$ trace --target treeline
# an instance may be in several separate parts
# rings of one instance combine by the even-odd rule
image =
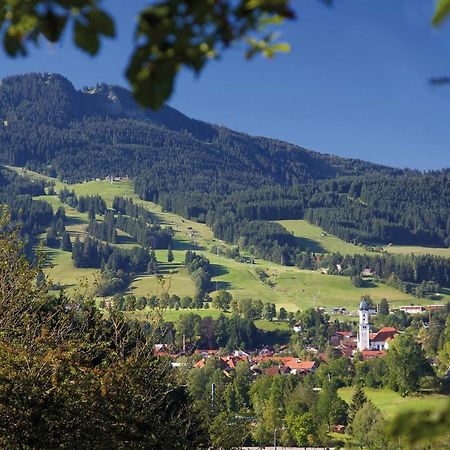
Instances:
[[[45,195],[45,183],[38,181],[32,181],[0,166],[0,204],[7,208],[10,219],[9,226],[14,228],[19,227],[21,237],[25,245],[24,249],[27,255],[32,256],[36,236],[46,232],[47,228],[54,224],[58,219],[54,216],[52,208],[47,202],[39,200],[34,200],[31,196],[41,195]]]
[[[117,244],[118,238],[116,229],[119,229],[132,236],[139,245],[153,249],[160,249],[169,248],[172,243],[172,229],[168,228],[162,228],[158,225],[148,225],[144,219],[136,219],[119,214],[116,218],[111,210],[105,214],[103,221],[99,222],[91,219],[88,228],[88,233],[98,239]]]
[[[71,191],[65,187],[60,190],[58,196],[60,201],[66,204],[82,213],[88,212],[91,218],[96,214],[103,215],[107,212],[107,206],[105,201],[102,197],[97,194],[93,196],[82,196],[78,197],[73,190]]]
[[[142,219],[148,222],[155,222],[154,217],[150,211],[144,207],[140,205],[135,204],[132,199],[115,196],[112,203],[112,208],[117,214],[126,215],[133,218],[138,219]]]
[[[402,176],[372,175],[364,178],[350,177],[326,181],[309,182],[299,186],[262,188],[250,190],[236,186],[237,191],[229,192],[225,190],[221,192],[197,189],[192,181],[186,180],[191,189],[177,190],[171,185],[164,186],[161,181],[143,174],[136,182],[136,192],[143,198],[160,203],[164,209],[172,211],[192,219],[205,222],[212,227],[216,236],[232,243],[237,243],[241,236],[245,236],[245,229],[249,223],[256,222],[259,229],[255,247],[260,254],[269,255],[273,252],[267,245],[265,236],[272,232],[271,225],[263,221],[285,219],[304,219],[349,242],[375,245],[392,243],[402,245],[449,246],[450,222],[446,200],[450,194],[450,177],[447,171],[428,174],[409,173]],[[298,245],[286,230],[280,230],[277,243],[282,247],[285,241],[291,247]],[[272,259],[279,260],[277,253]],[[377,186],[383,186],[380,192]]]
[[[80,241],[78,236],[73,244],[72,257],[74,266],[80,268],[100,268],[117,272],[119,269],[129,273],[145,272],[150,259],[149,253],[141,247],[134,247],[130,250],[121,249],[101,242],[86,235],[84,241]]]
[[[328,269],[327,273],[336,275],[353,276],[359,276],[363,270],[369,269],[372,274],[386,281],[398,279],[403,283],[418,284],[432,282],[443,287],[450,287],[450,258],[430,255],[399,255],[386,253],[374,255],[365,254],[343,255],[339,253],[331,254],[313,254],[309,252],[303,252],[296,255],[295,263],[299,268],[315,270],[323,268]]]

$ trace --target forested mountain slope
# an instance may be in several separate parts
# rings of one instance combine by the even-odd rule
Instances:
[[[13,165],[28,165],[34,168],[51,170],[61,176],[74,181],[81,181],[87,177],[117,174],[139,175],[143,168],[159,167],[168,172],[195,171],[230,178],[243,184],[252,181],[252,185],[273,184],[290,185],[307,180],[374,172],[396,173],[400,171],[360,161],[344,159],[312,152],[296,146],[273,140],[254,137],[191,119],[167,105],[157,112],[141,110],[133,101],[129,92],[119,87],[103,85],[76,91],[68,80],[58,75],[30,74],[5,78],[0,85],[0,118],[8,124],[0,128],[1,162]]]
[[[26,167],[71,181],[77,181],[110,175],[134,177],[136,191],[142,198],[154,201],[183,216],[208,223],[218,237],[231,242],[238,242],[263,257],[279,260],[282,252],[286,262],[293,261],[293,256],[300,248],[297,240],[280,225],[268,221],[284,219],[307,219],[346,240],[355,242],[436,245],[449,245],[450,224],[449,217],[450,177],[448,171],[424,174],[415,171],[395,169],[367,162],[316,153],[284,142],[246,135],[225,128],[194,120],[167,106],[157,112],[145,111],[135,105],[129,92],[122,88],[103,84],[77,91],[68,80],[59,75],[31,74],[5,78],[0,84],[0,163]]]

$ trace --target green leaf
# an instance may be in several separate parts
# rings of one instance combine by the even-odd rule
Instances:
[[[16,38],[11,36],[7,33],[5,33],[4,36],[3,40],[3,44],[4,48],[9,56],[15,57],[19,55],[25,56],[26,52],[25,48],[20,41]]]
[[[82,24],[79,20],[75,20],[74,29],[74,41],[77,46],[92,55],[97,54],[100,47],[99,39],[97,33],[93,29],[88,26]]]
[[[110,16],[103,11],[94,9],[90,12],[87,17],[89,21],[91,28],[96,29],[99,33],[109,37],[115,37],[115,26],[113,21]]]
[[[448,18],[448,16],[450,13],[450,0],[439,0],[437,4],[435,12],[432,21],[433,25],[436,26],[440,25],[444,20]]]

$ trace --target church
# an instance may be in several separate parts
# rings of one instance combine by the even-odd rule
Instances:
[[[359,305],[359,330],[357,338],[357,347],[360,352],[367,350],[379,350],[377,351],[387,350],[389,346],[389,342],[399,332],[393,327],[383,327],[376,333],[370,333],[369,312],[369,307],[367,302],[364,298]]]

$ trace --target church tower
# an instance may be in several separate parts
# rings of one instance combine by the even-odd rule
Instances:
[[[370,350],[369,337],[370,330],[369,319],[369,308],[367,303],[365,299],[363,299],[360,304],[359,311],[359,329],[357,345],[359,351],[366,350]]]

